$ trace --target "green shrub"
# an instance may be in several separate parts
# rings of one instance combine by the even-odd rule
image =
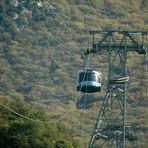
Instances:
[[[65,140],[60,140],[56,142],[55,147],[56,148],[74,148],[71,143]]]

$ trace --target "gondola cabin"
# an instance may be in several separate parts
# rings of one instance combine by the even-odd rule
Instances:
[[[76,82],[77,81],[76,83],[77,87],[77,91],[79,91],[87,93],[91,93],[100,92],[101,90],[101,73],[96,71],[94,71],[91,69],[86,69],[85,71],[83,70],[79,70],[77,74],[77,78]]]

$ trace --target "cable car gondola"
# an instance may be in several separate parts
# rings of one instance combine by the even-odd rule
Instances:
[[[100,92],[101,90],[101,73],[97,71],[93,71],[92,69],[86,69],[85,71],[83,70],[79,70],[77,73],[77,81],[76,83],[77,87],[77,91],[79,91],[87,93],[91,93]]]

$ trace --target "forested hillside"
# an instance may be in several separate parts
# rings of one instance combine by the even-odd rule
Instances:
[[[77,93],[75,86],[75,81],[77,70],[83,68],[83,59],[81,59],[81,54],[82,50],[91,47],[91,38],[89,34],[89,30],[111,30],[116,29],[134,31],[148,31],[148,0],[31,0],[4,0],[0,2],[0,96],[1,94],[0,102],[3,103],[3,96],[11,98],[10,100],[21,100],[40,108],[41,110],[46,112],[50,121],[59,121],[72,130],[72,134],[75,139],[79,139],[81,143],[81,147],[85,147],[88,142],[94,126],[96,115],[100,108],[105,92],[106,87],[107,65],[107,56],[103,53],[92,58],[92,63],[95,69],[101,71],[103,74],[103,88],[101,93],[93,95],[89,95],[85,109],[78,109],[75,105],[79,103],[82,108],[84,107],[83,94]],[[146,137],[148,134],[148,113],[147,109],[148,105],[147,96],[148,96],[147,92],[148,82],[146,76],[148,75],[147,68],[148,59],[143,60],[143,56],[136,53],[128,53],[128,69],[130,80],[128,84],[127,111],[127,121],[138,126],[138,130],[136,131],[137,138],[137,142],[131,142],[127,145],[133,145],[138,148],[144,147],[146,148],[148,144]],[[2,107],[0,107],[0,114],[5,117],[5,114],[3,114]],[[148,46],[148,36],[145,40],[145,45]],[[12,104],[11,108],[15,109]],[[18,122],[26,122],[24,120]]]

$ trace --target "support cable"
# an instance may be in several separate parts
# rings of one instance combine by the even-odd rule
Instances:
[[[84,76],[83,78],[82,81],[84,81],[85,78],[86,76],[86,82],[88,80],[88,75],[86,75],[86,72],[89,66],[90,67],[90,61],[88,61],[88,57],[87,58],[85,57]],[[84,104],[83,109],[86,110],[86,100],[87,100],[87,93],[85,93]],[[82,125],[81,134],[83,133],[84,129]],[[80,89],[79,89],[79,92],[81,91],[83,85],[81,85]],[[81,145],[82,145],[82,141],[83,141],[83,139],[81,135]],[[86,92],[87,92],[87,86],[86,86]],[[88,55],[85,55],[85,56],[88,56]],[[78,100],[81,99],[79,98]],[[80,94],[80,93],[79,93]],[[80,96],[79,96],[80,97]],[[83,120],[82,120],[83,121]]]
[[[3,104],[0,103],[0,106],[11,112],[16,115],[22,118],[36,123],[47,124],[51,123],[51,121],[45,121],[34,119],[30,118],[32,117],[25,116],[15,111],[8,107]]]

